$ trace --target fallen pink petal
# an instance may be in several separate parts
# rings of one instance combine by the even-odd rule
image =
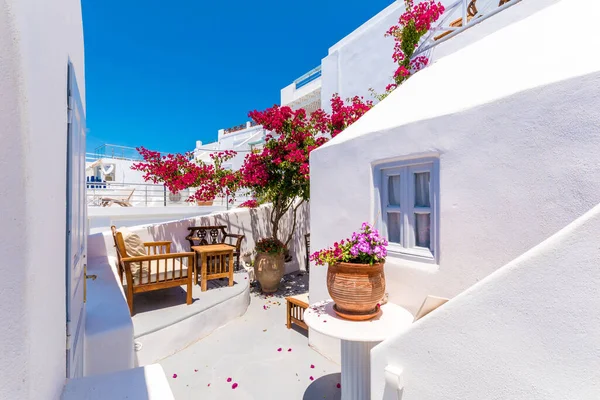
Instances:
[[[314,369],[316,367],[312,364],[311,363],[310,368]]]
[[[336,386],[338,389],[341,388],[341,384],[339,382]]]
[[[196,369],[194,369],[194,372],[198,372],[198,370]]]
[[[173,378],[177,378],[177,374],[173,374],[172,378],[173,376]]]
[[[289,347],[287,351],[290,352],[293,350],[290,348]]]
[[[238,384],[237,383],[233,383],[232,388],[232,389],[236,389],[238,386]]]
[[[226,379],[228,380],[227,381],[228,383],[232,381],[232,378],[230,377]]]
[[[310,376],[309,378],[312,382],[314,380],[313,376]]]
[[[277,351],[280,352],[282,351],[282,348],[278,348]]]
[[[210,383],[206,386],[210,387],[212,385]]]

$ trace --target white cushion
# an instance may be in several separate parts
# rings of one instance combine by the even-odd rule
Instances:
[[[148,255],[145,247],[142,241],[138,234],[131,232],[127,227],[123,227],[118,230],[122,235],[125,246],[126,254],[121,256],[125,257],[129,257],[144,256]],[[133,275],[139,277],[140,262],[133,262],[129,264],[131,271]],[[142,277],[144,282],[146,281],[148,274],[149,270],[147,264],[142,267]]]
[[[160,259],[158,260],[146,261],[142,262],[142,279],[141,281],[143,284],[160,282],[174,278],[176,279],[188,276],[188,266],[182,265],[179,259]],[[133,275],[134,285],[140,285],[139,268],[137,273]],[[149,279],[148,276],[147,271],[151,271]],[[180,265],[181,267],[181,273],[180,270]]]

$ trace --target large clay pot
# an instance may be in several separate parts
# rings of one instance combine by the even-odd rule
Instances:
[[[254,270],[256,278],[259,282],[264,293],[271,293],[277,291],[280,282],[284,274],[284,254],[276,254],[262,253],[258,252],[254,262]]]
[[[379,305],[385,293],[384,263],[371,265],[367,264],[343,263],[336,263],[338,264],[329,265],[327,275],[327,286],[329,294],[335,303],[334,309],[339,316],[343,318],[355,320],[365,320],[375,317],[379,312]]]

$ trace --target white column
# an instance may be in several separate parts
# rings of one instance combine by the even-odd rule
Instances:
[[[341,400],[369,400],[370,396],[370,352],[372,348],[381,342],[358,342],[341,340]]]

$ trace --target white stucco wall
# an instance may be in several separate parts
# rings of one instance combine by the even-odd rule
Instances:
[[[374,100],[368,89],[373,88],[379,93],[383,93],[386,86],[391,83],[394,72],[397,68],[391,57],[393,52],[394,43],[392,38],[384,37],[385,32],[393,25],[397,24],[398,19],[405,9],[404,2],[400,0],[394,2],[330,48],[327,56],[322,59],[321,96],[322,109],[331,112],[330,101],[333,94],[338,93],[343,100],[356,95],[364,96],[366,100]]]
[[[576,221],[416,323],[405,333],[389,339],[371,350],[372,400],[397,399],[397,394],[390,385],[386,387],[383,371],[389,365],[402,369],[404,385],[402,400],[436,400],[444,398],[467,400],[495,399],[532,400],[597,399],[600,393],[600,315],[597,310],[600,305],[600,268],[600,246],[596,243],[600,233],[600,205],[595,207]]]
[[[311,222],[313,251],[351,234],[364,221],[374,220],[376,214],[373,162],[437,154],[440,160],[440,253],[438,265],[422,264],[389,257],[386,264],[387,288],[391,301],[415,311],[428,294],[453,297],[562,228],[600,201],[600,168],[596,162],[600,147],[599,123],[600,54],[586,50],[599,47],[600,40],[594,33],[594,14],[599,11],[597,3],[584,0],[563,0],[494,33],[442,59],[416,75],[343,133],[311,154]],[[311,268],[311,303],[328,297],[325,281],[326,268]],[[577,63],[554,63],[557,48],[568,48],[577,55]],[[581,40],[574,41],[553,27],[559,24],[568,31],[577,31]],[[311,333],[311,344],[326,353],[330,350]],[[527,2],[521,2],[510,9],[516,10]],[[589,10],[584,17],[577,10]]]
[[[75,68],[78,84],[85,104],[84,56],[80,2],[76,0],[58,0],[50,2],[41,0],[5,0],[0,3],[0,160],[0,269],[3,278],[0,283],[1,319],[0,334],[0,399],[55,399],[59,397],[65,381],[65,238],[67,99],[67,64],[70,57]],[[52,157],[52,168],[48,168],[48,154],[65,154],[63,158]]]

